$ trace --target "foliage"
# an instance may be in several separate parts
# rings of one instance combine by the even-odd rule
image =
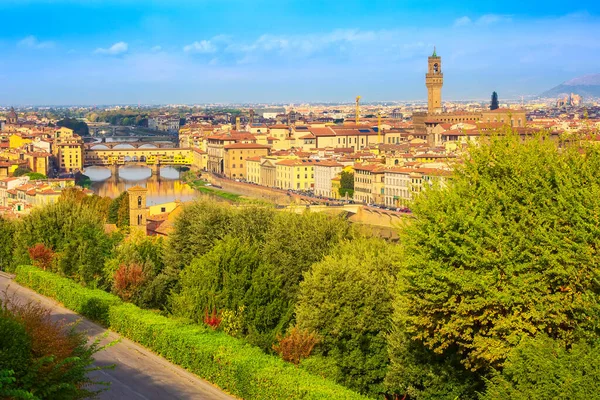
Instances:
[[[467,160],[458,168],[448,190],[428,190],[417,198],[413,206],[414,220],[400,232],[406,250],[405,271],[398,287],[399,295],[395,301],[396,333],[404,335],[438,354],[460,354],[461,362],[469,369],[484,374],[492,368],[500,368],[510,351],[525,337],[544,333],[564,343],[574,343],[580,338],[595,338],[600,332],[596,322],[600,314],[600,284],[597,273],[600,255],[595,249],[600,246],[600,203],[598,199],[600,195],[600,151],[595,148],[564,145],[560,150],[543,135],[523,141],[516,135],[508,133],[502,136],[490,136],[488,145],[472,147]],[[397,359],[392,365],[401,365]]]
[[[277,335],[277,343],[273,344],[273,349],[282,359],[295,365],[298,365],[302,359],[308,358],[311,354],[315,346],[319,341],[318,337],[316,334],[305,329],[300,329],[294,325],[285,336]]]
[[[142,266],[136,263],[130,264],[121,264],[115,273],[114,277],[113,290],[119,297],[125,301],[130,301],[134,295],[138,292],[146,280]]]
[[[221,322],[221,326],[224,332],[229,335],[233,337],[239,337],[243,333],[244,327],[244,314],[245,306],[239,306],[237,311],[234,311],[225,309],[221,314],[222,321]]]
[[[117,294],[124,299],[145,308],[163,308],[167,301],[168,288],[164,285],[162,253],[164,245],[161,237],[148,237],[139,233],[133,233],[116,247],[112,257],[105,263],[104,270],[105,281],[108,287],[112,288],[113,293]],[[127,298],[123,298],[123,288],[127,291]],[[121,279],[119,283],[117,278]]]
[[[97,322],[108,325],[108,311],[111,306],[122,303],[121,299],[114,295],[110,294],[98,289],[88,289],[83,287],[69,279],[60,277],[49,272],[45,272],[34,267],[26,266],[18,266],[15,271],[17,282],[31,288],[41,294],[55,299],[59,301],[66,307]]]
[[[341,180],[340,183],[339,193],[341,197],[345,197],[348,193],[348,197],[352,198],[354,191],[354,173],[348,172],[343,170],[340,175]]]
[[[128,227],[130,222],[129,207],[129,199],[127,191],[121,193],[118,197],[112,200],[109,207],[107,219],[108,223],[116,224],[120,228]]]
[[[0,398],[7,398],[17,400],[39,400],[39,398],[35,396],[30,392],[20,389],[15,389],[16,378],[14,378],[14,371],[10,370],[0,370]]]
[[[48,248],[42,243],[37,243],[37,244],[29,248],[28,251],[29,256],[33,263],[33,265],[43,270],[47,270],[51,267],[55,254],[52,249]]]
[[[214,245],[217,240],[223,238],[227,233],[231,225],[231,208],[213,201],[201,200],[183,208],[183,211],[174,223],[174,231],[169,235],[168,244],[165,249],[165,264],[177,274],[185,266],[189,265],[194,257],[200,256],[208,252]]]
[[[170,259],[185,265],[189,253],[198,255],[181,274],[178,287],[172,297],[172,313],[201,322],[204,309],[215,307],[222,310],[237,310],[241,305],[245,307],[243,333],[251,343],[256,344],[266,350],[270,350],[277,334],[284,332],[293,319],[295,304],[302,275],[315,262],[319,261],[341,240],[354,234],[347,222],[321,214],[313,213],[300,214],[290,213],[278,213],[272,209],[256,207],[245,208],[240,211],[226,205],[201,202],[186,208],[175,224],[175,233],[169,237],[169,245],[166,251]]]
[[[57,127],[65,127],[73,130],[76,135],[83,136],[89,136],[89,128],[87,124],[74,118],[70,118],[66,118],[61,120],[57,122]]]
[[[14,177],[18,177],[26,175],[33,172],[31,170],[29,167],[23,167],[19,166],[13,171],[13,175]]]
[[[401,259],[400,247],[377,239],[358,239],[351,241],[344,241],[321,261],[313,265],[300,285],[300,295],[295,309],[298,328],[316,332],[322,340],[315,349],[315,353],[330,358],[341,375],[340,383],[362,393],[373,395],[379,395],[384,392],[383,381],[389,364],[386,333],[391,329],[392,303],[392,296]]]
[[[56,261],[52,266],[64,275],[72,277],[76,280],[93,286],[102,285],[104,281],[102,274],[104,262],[111,254],[114,238],[105,234],[103,216],[99,214],[98,207],[88,205],[86,200],[80,203],[70,198],[41,208],[35,208],[29,215],[25,216],[17,226],[15,238],[15,264],[25,264],[31,262],[27,250],[34,245],[41,243],[56,252]]]
[[[47,176],[41,173],[35,172],[30,172],[25,174],[27,176],[33,181],[38,180],[43,180],[47,179]]]
[[[95,194],[89,194],[79,188],[74,187],[72,188],[68,188],[61,191],[60,200],[63,201],[72,201],[84,207],[89,209],[99,217],[103,219],[107,219],[110,205],[112,202],[110,198],[106,197],[102,197]]]
[[[208,307],[205,311],[205,314],[203,322],[212,329],[215,330],[220,326],[222,319],[220,316],[220,312],[218,316],[217,309],[213,307],[212,313],[209,315]]]
[[[0,246],[0,271],[9,269],[11,267],[13,259],[14,237],[15,232],[16,228],[16,222],[12,220],[6,219],[0,216],[0,243],[2,243],[2,246]]]
[[[490,110],[495,110],[499,108],[499,102],[497,93],[494,90],[491,97]]]
[[[600,348],[597,344],[593,345],[583,342],[574,343],[570,348],[566,348],[564,343],[554,340],[545,335],[541,335],[535,338],[526,338],[508,354],[507,360],[502,371],[495,372],[488,382],[485,393],[479,397],[483,400],[494,399],[536,400],[566,398],[573,399],[588,399],[597,398],[600,393],[600,366],[597,362],[600,358]]]
[[[56,321],[51,318],[50,312],[38,303],[31,302],[21,304],[10,298],[4,298],[0,303],[0,321],[11,320],[21,327],[10,334],[12,344],[19,340],[22,342],[15,347],[21,351],[17,359],[7,359],[11,366],[4,365],[0,368],[12,370],[11,389],[31,394],[40,399],[81,399],[93,396],[100,392],[87,389],[88,385],[101,383],[91,380],[87,375],[93,360],[93,354],[101,349],[96,341],[88,346],[85,334],[76,332],[71,325],[67,325],[64,321]]]
[[[212,250],[203,256],[194,259],[189,267],[185,268],[180,277],[181,290],[172,297],[172,308],[175,315],[186,317],[201,322],[205,310],[214,308],[234,310],[245,305],[245,296],[250,287],[252,276],[260,261],[257,247],[228,236],[223,240],[218,242]]]
[[[67,279],[30,267],[21,267],[17,268],[17,281],[26,285],[39,292],[53,297],[75,311],[92,318],[99,314],[96,309],[86,307],[90,303],[105,305],[107,313],[103,314],[103,322],[114,331],[149,348],[160,355],[237,396],[248,400],[270,398],[301,399],[349,399],[362,399],[363,397],[331,382],[294,367],[273,356],[266,355],[257,348],[220,332],[161,316],[151,311],[142,310],[131,304],[123,304],[118,298],[98,290],[86,289]],[[107,297],[114,300],[107,303]],[[88,310],[93,311],[92,315],[87,314]]]

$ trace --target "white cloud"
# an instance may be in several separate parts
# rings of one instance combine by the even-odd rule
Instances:
[[[200,53],[202,54],[213,53],[217,51],[217,47],[209,40],[202,40],[201,42],[196,41],[189,45],[184,46],[183,50],[187,53]]]
[[[464,16],[459,18],[454,21],[454,25],[455,27],[459,27],[469,25],[473,22],[472,21],[468,16]]]
[[[480,26],[487,26],[492,24],[501,23],[511,22],[512,18],[508,15],[490,14],[486,14],[474,20],[467,16],[460,17],[455,20],[453,26],[456,27],[460,27],[473,25]]]
[[[47,49],[55,47],[55,43],[51,41],[39,41],[34,35],[29,35],[18,42],[18,47],[37,49]]]
[[[153,46],[151,49],[152,52],[158,52],[162,50],[162,47],[159,45],[155,45],[157,46]]]
[[[509,22],[512,20],[510,16],[504,15],[491,14],[487,14],[482,16],[476,21],[477,26],[478,25],[488,25],[501,22]]]
[[[122,54],[128,51],[128,44],[125,42],[121,41],[114,44],[111,47],[107,48],[97,48],[94,52],[94,54],[111,55],[117,55]]]

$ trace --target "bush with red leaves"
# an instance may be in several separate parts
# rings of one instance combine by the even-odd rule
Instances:
[[[33,263],[33,265],[43,270],[46,270],[50,268],[55,255],[54,251],[41,243],[36,244],[28,249],[29,256]]]
[[[302,359],[309,357],[315,345],[318,344],[319,340],[316,334],[307,330],[303,330],[294,327],[292,327],[286,336],[277,335],[277,339],[278,343],[273,345],[273,350],[281,356],[283,360],[290,362],[296,365],[298,365]]]
[[[146,281],[146,277],[143,270],[143,266],[136,263],[130,264],[121,264],[115,272],[113,288],[115,294],[125,301],[130,301],[138,292]]]
[[[221,323],[222,319],[219,312],[218,314],[216,308],[213,308],[212,312],[209,316],[208,309],[205,310],[205,312],[204,323],[210,327],[214,330],[216,330],[219,326]]]

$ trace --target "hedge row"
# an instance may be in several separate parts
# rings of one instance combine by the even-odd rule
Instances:
[[[124,336],[151,349],[162,356],[241,398],[246,399],[363,399],[364,397],[338,385],[285,362],[277,357],[264,354],[260,349],[220,332],[216,332],[198,325],[168,318],[123,302],[117,297],[99,290],[87,289],[68,279],[28,266],[19,266],[16,271],[16,281],[42,294],[56,299],[72,310],[101,323]]]

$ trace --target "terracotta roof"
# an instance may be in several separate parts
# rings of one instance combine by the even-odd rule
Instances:
[[[270,149],[270,146],[266,145],[251,143],[232,143],[234,144],[229,144],[224,146],[225,149]]]

